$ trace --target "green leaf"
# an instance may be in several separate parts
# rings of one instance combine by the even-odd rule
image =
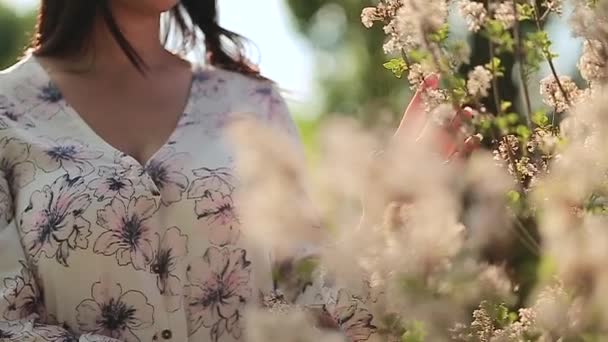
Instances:
[[[501,21],[495,20],[489,20],[484,28],[483,32],[487,38],[491,40],[496,46],[499,53],[506,52],[513,52],[514,48],[515,42],[511,33],[504,25]]]
[[[444,42],[448,38],[449,34],[449,24],[445,24],[440,27],[438,31],[430,34],[429,36],[429,40],[435,43],[439,44]]]
[[[520,119],[519,115],[515,113],[509,113],[506,115],[507,121],[510,125],[514,125],[518,123]]]
[[[516,129],[516,134],[518,135],[525,140],[526,140],[530,137],[531,133],[530,129],[527,126],[523,125],[519,125]]]
[[[430,57],[430,53],[427,51],[419,49],[413,49],[408,51],[408,55],[409,55],[411,61],[415,63],[420,63]]]
[[[497,77],[501,77],[504,76],[505,68],[501,65],[501,61],[500,58],[494,57],[489,63],[485,64],[485,68],[493,72]]]
[[[535,9],[533,5],[528,3],[524,3],[522,4],[517,4],[517,14],[519,21],[532,20],[535,16]]]
[[[541,127],[543,127],[547,126],[550,122],[549,118],[547,116],[545,111],[539,110],[534,113],[532,117],[532,122]]]
[[[512,102],[508,101],[501,101],[501,105],[500,106],[501,112],[505,112],[509,110],[512,106]]]
[[[402,58],[394,58],[383,64],[384,68],[391,71],[397,78],[401,78],[404,72],[407,71],[407,64],[406,64],[404,59]]]
[[[510,190],[507,194],[507,196],[509,203],[514,204],[518,204],[521,199],[521,195],[518,191],[512,190]]]
[[[424,342],[426,335],[426,330],[423,323],[420,321],[413,321],[409,326],[406,332],[402,335],[401,340],[403,342]]]

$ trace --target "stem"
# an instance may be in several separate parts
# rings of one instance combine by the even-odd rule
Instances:
[[[407,70],[410,70],[411,64],[411,63],[408,56],[407,55],[406,51],[403,49],[401,49],[401,54],[406,66]]]
[[[522,189],[524,189],[524,186],[521,175],[518,170],[514,155],[509,142],[507,136],[503,136],[503,140],[505,144],[508,158],[509,162],[513,168],[514,173],[516,178]]]
[[[559,89],[568,105],[571,106],[571,103],[567,94],[564,89],[562,84],[556,71],[550,51],[546,51],[543,48],[543,54],[544,54],[550,68],[552,74],[557,84]],[[534,13],[535,23],[538,31],[542,31],[542,25],[541,20],[545,20],[538,17],[538,7],[536,1],[534,1]],[[549,13],[548,9],[543,15],[543,18]]]
[[[526,121],[529,128],[531,128],[531,115],[532,111],[529,91],[527,81],[524,70],[525,64],[523,57],[524,52],[523,49],[523,41],[520,36],[520,31],[519,22],[516,17],[514,24],[514,38],[517,43],[517,47],[515,55],[519,63],[519,74],[521,85],[522,94],[524,98],[526,109]],[[513,0],[513,9],[517,14],[517,2]]]
[[[495,55],[494,48],[494,44],[491,38],[488,39],[489,45],[489,49],[490,61],[492,76],[492,86],[493,98],[495,103],[496,109],[496,114],[498,115],[502,114],[502,110],[500,102],[499,90],[494,62]],[[490,9],[490,5],[489,0],[486,1],[485,5],[489,14]]]
[[[539,243],[536,240],[530,233],[528,230],[521,221],[515,214],[515,221],[520,230],[523,234],[523,236],[519,236],[523,243],[525,241],[524,245],[529,249],[536,255],[538,256],[539,255],[540,247]]]

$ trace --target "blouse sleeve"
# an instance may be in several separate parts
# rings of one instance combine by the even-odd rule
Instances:
[[[36,280],[36,273],[32,266],[28,264],[21,243],[14,217],[13,201],[11,195],[10,186],[4,173],[0,171],[0,341],[6,342],[63,341],[98,342],[119,342],[108,337],[88,335],[78,336],[74,335],[59,325],[52,325],[44,307],[43,294]]]
[[[310,245],[302,246],[297,250],[280,260],[274,259],[275,292],[283,299],[290,303],[306,307],[318,313],[320,323],[338,327],[352,342],[371,341],[376,330],[373,317],[367,307],[365,297],[353,295],[348,289],[334,287],[328,279],[332,278],[319,265],[319,246]],[[286,134],[292,139],[298,152],[304,157],[304,152],[298,131],[285,102],[276,89],[273,89],[274,104],[269,111],[270,126],[277,129]]]

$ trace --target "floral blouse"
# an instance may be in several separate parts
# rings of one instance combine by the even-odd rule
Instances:
[[[33,56],[27,56],[15,66],[0,73],[0,341],[240,341],[243,335],[242,317],[245,305],[255,303],[262,294],[274,293],[271,254],[248,247],[241,235],[241,224],[233,203],[233,194],[237,185],[233,170],[234,154],[222,130],[237,113],[244,113],[297,136],[283,100],[270,83],[208,66],[196,68],[187,106],[169,140],[144,165],[110,145],[94,132],[64,99],[45,71]],[[374,331],[371,314],[347,295],[340,292],[325,301],[327,311],[354,341],[366,341]]]

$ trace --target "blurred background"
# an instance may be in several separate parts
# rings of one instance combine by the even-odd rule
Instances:
[[[305,140],[310,138],[319,122],[332,114],[355,116],[367,125],[384,124],[395,125],[407,103],[410,92],[406,81],[396,79],[381,65],[390,58],[383,54],[382,45],[384,37],[380,26],[367,30],[360,22],[361,9],[372,4],[372,0],[219,0],[221,25],[249,38],[256,46],[251,55],[254,61],[259,62],[263,73],[277,82],[284,91]],[[0,69],[12,65],[22,53],[30,37],[35,20],[38,0],[0,0]],[[551,18],[546,26],[554,42],[554,49],[560,56],[556,61],[558,72],[565,74],[574,74],[581,43],[571,36],[566,24],[568,13],[567,6],[563,17]],[[483,64],[488,60],[484,39],[468,37],[464,25],[454,10],[451,19],[452,35],[469,40],[472,45],[472,65]],[[516,97],[516,84],[507,77],[505,89],[512,93],[507,98]],[[543,78],[549,70],[541,70],[538,76]]]

